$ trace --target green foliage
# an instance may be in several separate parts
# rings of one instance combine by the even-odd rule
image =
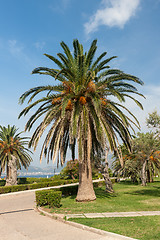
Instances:
[[[6,182],[6,180],[0,180],[0,186],[4,186]]]
[[[160,130],[160,117],[157,112],[158,111],[155,111],[151,113],[150,112],[148,118],[146,119],[147,125],[149,128],[159,128]]]
[[[140,178],[141,180],[141,173],[143,164],[146,160],[146,169],[148,180],[149,181],[153,180],[153,175],[156,175],[159,171],[160,173],[160,139],[153,133],[155,132],[149,132],[145,133],[138,133],[136,137],[132,140],[132,152],[130,153],[124,145],[121,146],[121,150],[123,154],[124,165],[123,168],[121,166],[117,157],[114,163],[114,173],[119,174],[125,177],[131,177],[131,178],[134,182],[139,180]]]
[[[18,178],[17,180],[18,186],[20,184],[24,184],[28,183],[27,178],[25,177],[21,177],[23,178]]]
[[[11,127],[9,124],[7,128],[4,126],[0,126],[0,166],[2,171],[5,171],[6,166],[8,166],[9,159],[10,160],[11,160],[13,155],[16,159],[16,163],[17,169],[21,169],[22,165],[26,170],[30,164],[30,163],[32,160],[30,153],[32,153],[27,147],[26,149],[26,145],[28,145],[28,138],[26,137],[21,137],[21,133],[23,132],[17,133],[18,129],[14,126]]]
[[[142,96],[133,84],[138,84],[143,85],[142,81],[133,75],[127,74],[117,69],[110,69],[109,62],[117,56],[106,58],[106,52],[102,53],[97,59],[94,60],[97,48],[97,39],[92,42],[88,52],[83,52],[83,47],[76,38],[73,42],[73,53],[65,43],[61,42],[63,53],[57,53],[58,59],[50,55],[45,54],[53,63],[57,68],[38,67],[31,72],[34,74],[41,74],[50,76],[59,81],[59,84],[42,86],[32,88],[24,93],[20,98],[21,105],[28,97],[28,106],[20,113],[19,117],[28,114],[34,107],[38,107],[29,119],[24,129],[29,131],[43,115],[43,119],[34,132],[31,138],[29,145],[36,149],[39,141],[42,135],[49,125],[50,127],[43,144],[40,157],[41,162],[43,155],[49,160],[52,159],[54,163],[56,159],[62,166],[66,158],[66,153],[69,146],[72,153],[72,159],[75,159],[75,148],[78,147],[78,153],[80,162],[84,160],[84,152],[88,150],[92,147],[96,153],[103,150],[106,144],[107,139],[110,149],[116,151],[118,148],[118,137],[120,137],[126,146],[130,149],[131,132],[134,126],[139,127],[138,121],[132,113],[123,105],[126,98],[130,98],[141,108],[143,108],[140,102],[133,97],[132,94]],[[87,144],[83,143],[86,138]],[[131,120],[132,116],[135,121]],[[120,153],[117,155],[121,158]],[[128,112],[125,115],[124,111]]]
[[[62,194],[65,196],[72,196],[77,194],[78,189],[78,185],[74,186],[71,186],[60,188],[60,191],[62,191]]]
[[[78,179],[79,177],[79,163],[77,159],[68,161],[67,162],[66,168],[65,166],[60,173],[61,177],[65,179]]]
[[[6,186],[0,187],[0,194],[8,193],[13,192],[22,191],[30,189],[28,187],[28,185],[16,185],[14,186]]]
[[[53,208],[54,207],[59,208],[60,206],[60,204],[62,193],[61,191],[49,190],[40,190],[42,191],[37,191],[35,192],[36,196],[36,200],[37,206],[43,206],[48,205],[48,206]]]
[[[64,167],[60,173],[60,177],[63,179],[79,179],[79,162],[76,158],[75,160],[72,160],[68,161],[66,167]],[[103,177],[99,172],[97,167],[94,163],[94,160],[92,163],[92,179],[103,178]]]
[[[59,180],[57,181],[51,181],[47,182],[43,181],[38,183],[27,184],[23,184],[14,186],[8,186],[0,187],[0,194],[12,192],[19,191],[29,190],[42,188],[56,186],[68,184],[77,182],[77,180]]]

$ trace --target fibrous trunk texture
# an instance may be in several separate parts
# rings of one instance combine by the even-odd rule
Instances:
[[[12,157],[8,162],[7,169],[7,173],[6,186],[18,185],[17,184],[17,172],[16,159],[13,155]]]
[[[109,151],[110,150],[106,149],[105,160],[105,166],[102,174],[104,178],[106,187],[106,191],[109,192],[114,192],[113,189],[112,183],[110,179],[109,173],[108,162],[108,155]]]
[[[91,201],[96,200],[96,196],[93,187],[92,176],[91,159],[90,154],[91,156],[91,141],[90,128],[89,131],[88,138],[87,140],[83,140],[82,146],[83,148],[83,156],[81,160],[79,158],[79,184],[78,191],[76,199],[76,201],[80,202],[85,201]]]
[[[142,186],[146,186],[146,159],[143,163],[141,172],[141,176]]]

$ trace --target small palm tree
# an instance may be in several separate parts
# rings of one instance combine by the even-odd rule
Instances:
[[[6,185],[15,185],[17,182],[17,169],[21,169],[21,166],[25,167],[23,168],[28,168],[29,165],[32,160],[32,159],[29,154],[31,151],[24,147],[28,144],[28,138],[26,137],[20,137],[21,133],[22,132],[18,133],[17,132],[18,129],[14,126],[12,126],[12,128],[9,124],[8,127],[0,126],[0,163],[1,169],[3,172],[6,168],[6,176],[7,174],[6,181]]]
[[[19,117],[26,114],[34,107],[40,105],[27,122],[25,129],[29,131],[37,120],[43,116],[45,116],[34,132],[28,146],[36,148],[40,138],[48,126],[48,131],[41,150],[40,161],[42,160],[43,154],[48,159],[56,160],[63,165],[66,157],[67,148],[70,147],[73,160],[75,157],[75,148],[78,147],[79,173],[79,186],[76,201],[86,201],[96,199],[92,182],[91,159],[91,152],[96,153],[105,150],[107,141],[109,142],[109,146],[112,151],[117,151],[120,159],[122,159],[119,151],[118,153],[118,135],[129,149],[131,136],[129,129],[132,129],[132,123],[138,127],[139,125],[137,120],[129,110],[124,107],[121,103],[125,101],[125,96],[134,100],[142,109],[142,105],[131,95],[137,94],[142,96],[132,84],[127,81],[143,84],[137,77],[124,73],[117,69],[110,69],[108,63],[116,56],[103,60],[102,59],[107,53],[102,53],[94,62],[94,58],[97,47],[97,40],[93,41],[88,52],[83,52],[83,47],[78,40],[73,40],[73,54],[65,43],[61,41],[61,46],[64,50],[64,54],[58,53],[59,60],[51,55],[44,54],[58,66],[58,69],[40,67],[33,70],[32,74],[40,74],[49,75],[61,83],[57,85],[50,85],[35,87],[24,93],[20,98],[20,103],[23,103],[28,96],[30,96],[27,107],[20,113]],[[36,100],[32,104],[32,101],[38,94],[44,92],[44,96]],[[123,114],[123,110],[128,111],[127,115]],[[133,117],[134,121],[130,119],[129,115]]]

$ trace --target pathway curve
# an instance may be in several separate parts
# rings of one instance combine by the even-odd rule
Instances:
[[[32,192],[25,193],[8,195],[4,195],[0,197],[0,239],[3,240],[54,240],[85,240],[99,240],[106,239],[106,237],[103,237],[96,233],[94,233],[71,226],[59,221],[40,215],[40,213],[34,211],[35,202],[35,194],[36,193]]]

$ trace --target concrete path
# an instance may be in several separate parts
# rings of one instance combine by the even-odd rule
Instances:
[[[99,234],[80,229],[66,224],[62,222],[40,215],[40,213],[34,211],[34,205],[35,207],[34,199],[35,201],[35,196],[34,192],[29,192],[24,194],[4,195],[0,197],[0,239],[3,240],[63,240],[99,240],[103,240],[107,238],[99,235]]]
[[[64,215],[67,219],[72,218],[98,218],[119,217],[128,217],[145,216],[151,216],[160,215],[160,211],[139,211],[135,212],[114,212],[98,213],[92,213],[76,214],[70,214]]]

